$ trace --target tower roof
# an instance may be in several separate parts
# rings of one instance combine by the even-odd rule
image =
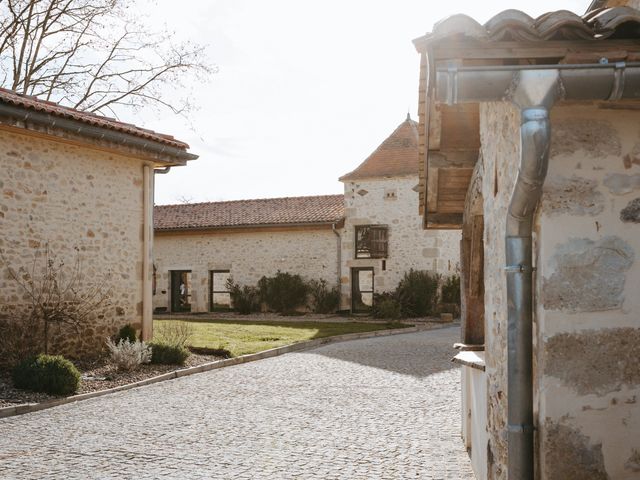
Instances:
[[[418,174],[418,163],[419,159],[418,148],[418,123],[412,120],[408,114],[406,120],[400,124],[388,138],[382,142],[372,154],[354,170],[340,177],[339,181],[348,181],[369,178]]]

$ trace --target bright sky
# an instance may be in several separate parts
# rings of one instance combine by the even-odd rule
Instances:
[[[161,118],[143,113],[130,120],[139,125],[173,135],[189,143],[199,159],[156,179],[156,204],[178,203],[183,199],[206,201],[342,193],[342,184],[336,179],[357,166],[404,120],[408,111],[416,120],[419,57],[410,41],[431,30],[435,22],[453,13],[466,13],[482,23],[504,9],[513,8],[522,10],[534,17],[551,10],[566,9],[582,14],[588,6],[589,0],[487,1],[363,0],[183,0],[179,2],[159,0],[148,19],[154,25],[169,24],[179,37],[209,44],[209,58],[220,68],[208,84],[196,86],[194,102],[201,108],[190,117],[191,126],[183,118],[166,115]]]

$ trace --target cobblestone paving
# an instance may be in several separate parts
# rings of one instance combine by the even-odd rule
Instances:
[[[208,372],[30,414],[0,420],[0,479],[149,479],[153,478],[206,479],[472,479],[469,461],[459,435],[460,414],[459,369],[450,364],[451,344],[458,339],[456,328],[339,343],[312,350]]]

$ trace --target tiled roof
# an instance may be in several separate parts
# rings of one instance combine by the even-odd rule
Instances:
[[[432,32],[416,40],[416,45],[423,46],[456,36],[492,41],[532,41],[555,40],[591,40],[629,38],[637,38],[640,31],[640,12],[630,7],[597,8],[581,16],[569,11],[563,10],[546,13],[534,19],[522,11],[516,10],[506,10],[494,16],[483,25],[466,15],[460,14],[448,17],[435,24]]]
[[[0,88],[0,102],[55,116],[74,120],[94,126],[117,131],[146,139],[180,149],[188,149],[189,145],[176,139],[172,136],[159,133],[130,124],[118,121],[112,118],[102,116],[91,113],[62,106],[56,103],[40,99],[36,97],[19,94],[11,90]]]
[[[362,163],[353,171],[340,177],[340,181],[349,181],[359,179],[414,174],[418,174],[418,124],[407,116],[406,120],[400,124],[390,136]]]
[[[338,222],[344,217],[344,195],[323,195],[321,196],[294,197],[259,199],[156,206],[154,210],[154,226],[156,231],[247,227],[282,225],[319,224],[328,224]]]

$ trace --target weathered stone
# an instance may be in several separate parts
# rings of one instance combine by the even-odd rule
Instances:
[[[635,387],[640,386],[640,329],[632,328],[614,328],[599,330],[590,330],[574,334],[565,333],[551,336],[545,344],[544,370],[546,374],[559,378],[568,386],[574,389],[581,395],[595,394],[602,395],[618,390],[624,385]]]
[[[605,177],[603,184],[609,189],[612,194],[619,195],[624,195],[640,188],[640,174],[629,175],[623,174],[610,174]]]
[[[604,208],[604,198],[603,194],[597,191],[598,182],[594,180],[575,176],[570,178],[562,177],[555,177],[550,179],[545,183],[544,188],[542,204],[543,211],[551,215],[558,214],[585,215],[595,215],[601,213]]]
[[[611,480],[605,469],[601,443],[592,444],[589,438],[580,431],[569,426],[547,420],[544,433],[545,439],[545,459],[543,467],[545,480]]]
[[[137,235],[143,220],[142,189],[133,182],[142,179],[142,162],[123,155],[110,155],[100,150],[47,140],[47,138],[21,135],[4,131],[0,133],[0,170],[2,174],[0,227],[3,253],[9,265],[15,269],[32,267],[34,256],[47,245],[51,253],[71,268],[79,251],[82,264],[82,286],[89,290],[101,284],[111,292],[111,307],[107,315],[88,318],[79,330],[64,327],[51,329],[51,348],[53,352],[76,356],[96,353],[102,350],[105,337],[114,333],[125,323],[141,321],[135,304],[143,298],[141,276],[133,274],[136,262],[141,256],[142,247]],[[6,268],[0,264],[0,305],[17,305],[25,302],[25,294],[17,283],[6,276]],[[99,235],[102,231],[112,232],[109,238]],[[124,313],[118,317],[115,308],[120,308]]]
[[[640,198],[636,198],[629,203],[620,213],[620,218],[623,222],[628,223],[640,223]]]
[[[572,155],[579,150],[583,155],[594,158],[601,158],[610,155],[621,156],[621,143],[618,132],[609,121],[574,117],[562,119],[564,121],[554,123],[552,130],[550,155],[553,157],[561,155]]]
[[[575,312],[599,311],[619,308],[622,304],[622,297],[627,273],[634,260],[634,251],[627,243],[617,236],[608,236],[596,242],[589,239],[572,239],[559,247],[550,261],[550,266],[555,267],[552,275],[543,279],[543,302],[546,309]]]
[[[624,466],[625,470],[636,473],[640,473],[640,452],[638,449],[634,449],[632,454],[627,461]]]

